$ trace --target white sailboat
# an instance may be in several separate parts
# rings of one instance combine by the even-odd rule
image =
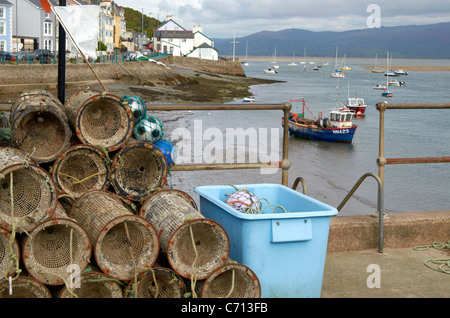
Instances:
[[[377,55],[376,53],[375,62],[375,66],[373,70],[372,69],[372,73],[383,73],[383,71],[381,69],[377,68]]]
[[[393,97],[393,93],[389,91],[389,84],[388,86],[389,80],[389,72],[388,74],[389,66],[389,52],[387,52],[387,61],[386,74],[385,72],[386,78],[386,88],[381,94],[382,96],[387,97]]]
[[[338,78],[344,78],[345,76],[345,75],[342,71],[338,70],[337,59],[338,51],[338,47],[336,47],[336,52],[335,63],[334,65],[335,71],[331,73],[331,77]]]
[[[273,65],[274,63],[273,68],[278,69],[279,67],[278,63],[277,65],[276,54],[276,47],[275,45],[274,60]]]
[[[295,52],[293,55],[293,60],[290,64],[289,62],[289,66],[296,66],[299,64],[295,63]]]
[[[248,59],[247,61],[248,46],[248,40],[246,43],[246,54],[245,59],[242,63],[242,65],[247,66],[249,66]]]

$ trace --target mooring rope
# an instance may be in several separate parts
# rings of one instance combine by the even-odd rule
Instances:
[[[195,264],[198,258],[198,252],[195,246],[195,242],[193,234],[192,226],[190,225],[189,225],[191,240],[194,249],[195,255],[195,257],[193,262],[191,266],[192,271],[191,280],[191,284],[192,298],[198,298],[195,290],[196,280],[196,272],[194,269]]]
[[[131,240],[127,224],[127,222],[124,222],[125,229],[127,237],[127,239],[129,243],[129,247],[130,255],[132,260],[134,271],[134,279],[135,283],[134,288],[134,294],[136,299],[138,297],[137,286],[137,268],[133,253],[132,247]]]
[[[19,266],[19,261],[17,255],[14,251],[13,245],[15,241],[16,228],[17,224],[26,218],[19,219],[16,223],[14,220],[14,207],[13,176],[13,171],[10,174],[10,190],[11,212],[11,224],[12,228],[10,236],[9,244],[10,265],[8,269],[5,274],[5,278],[9,279],[10,285],[10,291],[12,295],[12,290],[11,288],[13,280],[17,279],[22,271]],[[8,278],[8,275],[12,267],[14,267],[14,261],[15,263],[15,272],[16,274],[14,278]]]
[[[431,269],[447,274],[450,274],[450,258],[430,258],[432,259],[427,259],[424,261],[424,265]],[[441,250],[450,250],[450,241],[446,243],[433,242],[432,244],[414,247],[414,250],[419,251],[425,251],[429,249],[429,248],[433,248]],[[432,266],[429,264],[430,262],[435,265],[437,265],[437,267]]]

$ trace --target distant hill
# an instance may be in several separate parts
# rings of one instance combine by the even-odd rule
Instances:
[[[275,32],[269,31],[263,31],[240,38],[236,38],[237,43],[235,50],[236,56],[245,56],[246,44],[248,42],[248,56],[273,56],[276,45],[277,56],[292,56],[303,57],[305,48],[307,57],[334,57],[337,45],[339,56],[356,57],[374,58],[376,53],[380,57],[385,56],[388,50],[396,58],[450,59],[450,23],[439,23],[428,25],[414,25],[353,30],[340,32],[327,31],[317,32],[300,29],[287,29]],[[232,56],[233,44],[229,43],[234,39],[214,39],[216,47],[219,51],[219,56]]]

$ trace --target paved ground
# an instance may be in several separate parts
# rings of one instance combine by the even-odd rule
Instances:
[[[412,247],[400,249],[383,249],[383,253],[373,250],[327,253],[323,281],[321,298],[450,298],[450,273],[448,274],[431,269],[423,264],[426,259],[445,259],[450,261],[450,251],[431,248],[425,251],[417,251]],[[367,282],[372,286],[378,282],[380,287],[369,288]],[[380,273],[379,280],[375,279],[376,273]],[[433,263],[428,263],[436,267]],[[445,268],[450,271],[449,267]]]

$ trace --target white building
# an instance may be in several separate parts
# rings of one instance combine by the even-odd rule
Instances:
[[[171,19],[170,19],[157,28],[154,33],[153,42],[153,47],[155,52],[163,53],[167,53],[174,56],[185,56],[216,60],[218,59],[218,52],[214,47],[214,42],[202,33],[202,28],[199,26],[193,28],[193,30],[187,30]]]

